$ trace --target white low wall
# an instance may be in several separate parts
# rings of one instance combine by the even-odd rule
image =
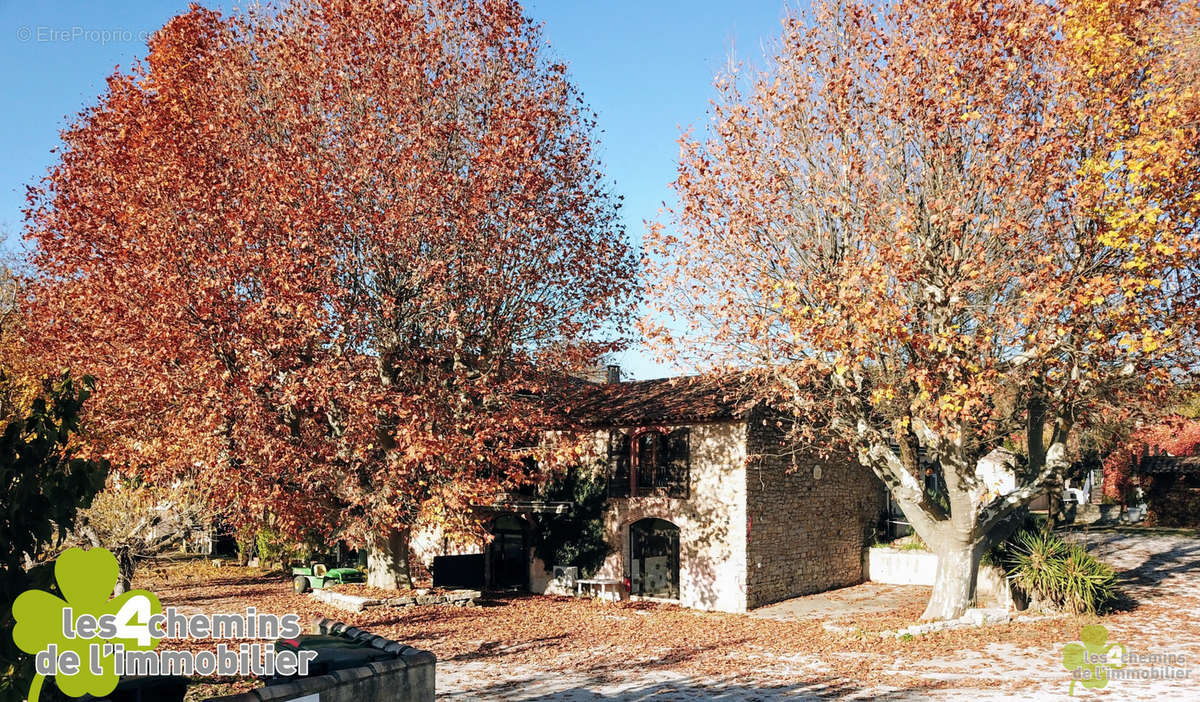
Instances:
[[[935,554],[924,551],[904,551],[887,548],[870,548],[868,558],[868,579],[874,582],[891,584],[932,586],[935,580],[938,560]]]
[[[932,586],[935,582],[938,558],[935,554],[925,551],[905,551],[888,548],[870,548],[868,558],[868,580],[875,582],[891,584]],[[976,592],[977,601],[982,605],[1003,608],[1007,610],[1021,609],[1025,606],[1015,602],[1005,575],[1000,568],[990,565],[981,565],[978,574]]]

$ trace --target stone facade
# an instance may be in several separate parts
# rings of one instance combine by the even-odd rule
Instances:
[[[611,498],[605,518],[608,540],[613,549],[596,577],[624,579],[630,572],[630,526],[643,519],[656,518],[671,522],[679,529],[679,604],[696,609],[730,612],[746,611],[746,425],[743,421],[690,425],[690,483],[686,499],[658,496]],[[608,431],[596,432],[597,449],[607,446]]]
[[[756,411],[747,422],[746,512],[747,516],[747,609],[793,597],[856,584],[865,581],[865,554],[885,504],[884,487],[872,473],[844,454],[822,458],[810,452],[794,453],[783,441],[782,432],[767,415]]]
[[[846,454],[825,458],[809,454],[792,455],[775,423],[758,409],[741,416],[730,419],[681,422],[648,421],[643,425],[668,434],[679,428],[688,427],[689,462],[687,496],[671,497],[663,493],[631,497],[610,497],[604,516],[606,539],[613,549],[594,577],[623,581],[633,576],[631,526],[645,519],[662,519],[678,529],[678,603],[683,606],[702,610],[741,612],[792,597],[860,583],[866,579],[866,552],[886,503],[883,484]],[[545,594],[569,594],[529,550],[529,590]],[[600,466],[608,465],[609,440],[613,429],[630,432],[639,425],[623,424],[591,431],[594,455],[586,460]],[[487,551],[483,542],[457,546],[477,553]],[[416,539],[416,543],[435,546],[437,539]]]

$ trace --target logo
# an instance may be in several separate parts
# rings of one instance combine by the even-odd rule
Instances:
[[[1064,646],[1062,653],[1063,666],[1071,673],[1072,678],[1068,691],[1068,695],[1074,695],[1074,689],[1077,682],[1089,689],[1101,689],[1107,686],[1111,670],[1123,668],[1127,651],[1124,645],[1119,643],[1107,644],[1108,636],[1107,628],[1101,625],[1087,625],[1082,628],[1080,636],[1081,643],[1069,643]],[[1109,655],[1115,649],[1119,649],[1120,655]]]
[[[135,590],[110,598],[119,574],[117,560],[109,550],[71,548],[55,561],[54,576],[62,597],[37,589],[22,592],[14,602],[14,642],[22,651],[34,655],[35,676],[28,694],[28,702],[37,702],[45,677],[53,675],[60,691],[66,695],[103,697],[115,690],[121,676],[191,675],[250,676],[304,676],[317,651],[297,649],[302,630],[298,614],[272,615],[248,606],[244,613],[183,614],[170,607],[164,609],[156,595],[144,590]],[[216,644],[212,650],[156,650],[160,639],[282,639],[294,647],[276,651],[273,643]]]
[[[63,553],[55,562],[54,576],[62,597],[40,590],[29,590],[18,596],[13,605],[15,623],[13,640],[21,650],[34,655],[37,672],[28,694],[28,701],[36,702],[47,670],[54,672],[59,689],[68,696],[78,697],[88,694],[101,698],[112,692],[119,681],[113,654],[117,647],[132,651],[147,651],[157,646],[159,640],[151,635],[148,623],[151,617],[161,612],[161,604],[154,594],[144,590],[133,590],[110,599],[119,574],[117,559],[106,549],[85,550],[73,548]]]
[[[1074,695],[1076,682],[1087,689],[1103,689],[1112,681],[1126,680],[1180,682],[1190,679],[1191,673],[1186,654],[1172,651],[1134,650],[1121,643],[1108,643],[1109,631],[1102,625],[1089,625],[1082,628],[1079,642],[1065,645],[1062,651],[1063,666],[1071,673],[1071,682],[1068,689],[1069,695]]]

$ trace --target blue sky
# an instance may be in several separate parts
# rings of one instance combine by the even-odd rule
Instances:
[[[669,201],[681,127],[704,127],[713,75],[725,65],[732,53],[756,63],[762,55],[762,43],[778,35],[784,0],[590,0],[526,0],[527,12],[543,23],[553,53],[570,66],[572,77],[599,118],[601,157],[617,192],[625,196],[624,221],[635,242],[640,240],[646,218],[655,218],[664,200]],[[188,6],[188,1],[51,0],[35,2],[0,0],[0,55],[7,87],[0,122],[0,226],[8,251],[19,247],[25,186],[39,180],[53,161],[59,132],[79,110],[95,101],[114,66],[127,67],[145,53],[145,37]],[[675,368],[655,362],[644,349],[635,348],[617,360],[637,379],[675,374]],[[205,2],[210,7],[231,7],[229,2]]]

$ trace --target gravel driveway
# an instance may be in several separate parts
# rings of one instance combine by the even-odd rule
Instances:
[[[877,638],[886,618],[874,607],[859,613],[864,634],[857,639],[837,639],[812,630],[808,638],[794,630],[804,622],[778,622],[736,615],[693,614],[697,630],[728,627],[731,619],[752,622],[753,636],[745,634],[684,657],[678,656],[678,642],[667,632],[656,642],[645,627],[632,631],[627,651],[615,650],[611,640],[598,641],[592,656],[565,655],[567,650],[589,645],[586,636],[542,649],[534,661],[525,656],[442,657],[438,664],[438,692],[441,699],[544,700],[673,700],[868,699],[919,700],[1066,699],[1070,678],[1062,663],[1062,646],[1078,638],[1081,625],[1099,623],[1109,628],[1109,643],[1121,643],[1137,655],[1176,656],[1177,665],[1127,664],[1127,674],[1162,675],[1164,668],[1181,679],[1111,679],[1105,689],[1075,689],[1076,698],[1169,702],[1200,699],[1200,540],[1190,533],[1142,530],[1104,530],[1068,534],[1120,571],[1128,609],[1103,617],[1066,617],[926,635],[907,643]],[[924,591],[915,590],[909,600],[889,589],[900,601],[900,619],[914,616]],[[629,613],[614,608],[611,626],[620,631]],[[867,600],[862,589],[834,596],[859,602]],[[633,619],[660,617],[660,613],[650,609]],[[771,641],[771,625],[778,627],[778,640]],[[713,665],[695,665],[701,657]]]
[[[1083,625],[1102,624],[1110,631],[1108,640],[1140,655],[1182,656],[1181,679],[1112,679],[1104,690],[1076,690],[1078,698],[1171,702],[1200,699],[1200,540],[1193,533],[1126,529],[1071,532],[1069,536],[1118,568],[1129,601],[1123,610],[1103,617],[1048,617],[936,632],[910,638],[882,637],[880,632],[900,630],[920,617],[930,589],[864,584],[787,603],[766,612],[773,617],[707,613],[650,603],[601,603],[582,599],[511,595],[497,595],[475,607],[426,606],[372,609],[359,614],[329,611],[324,603],[293,593],[286,578],[238,568],[209,568],[210,572],[189,572],[187,564],[141,574],[137,585],[157,592],[164,603],[187,613],[241,611],[252,604],[261,611],[298,612],[303,618],[333,616],[383,636],[435,652],[439,695],[444,700],[718,700],[829,699],[943,700],[1066,699],[1070,676],[1062,664],[1063,645],[1078,640]],[[222,684],[226,694],[253,683],[240,680]],[[212,641],[189,642],[203,649]],[[1163,667],[1138,664],[1139,671]]]

